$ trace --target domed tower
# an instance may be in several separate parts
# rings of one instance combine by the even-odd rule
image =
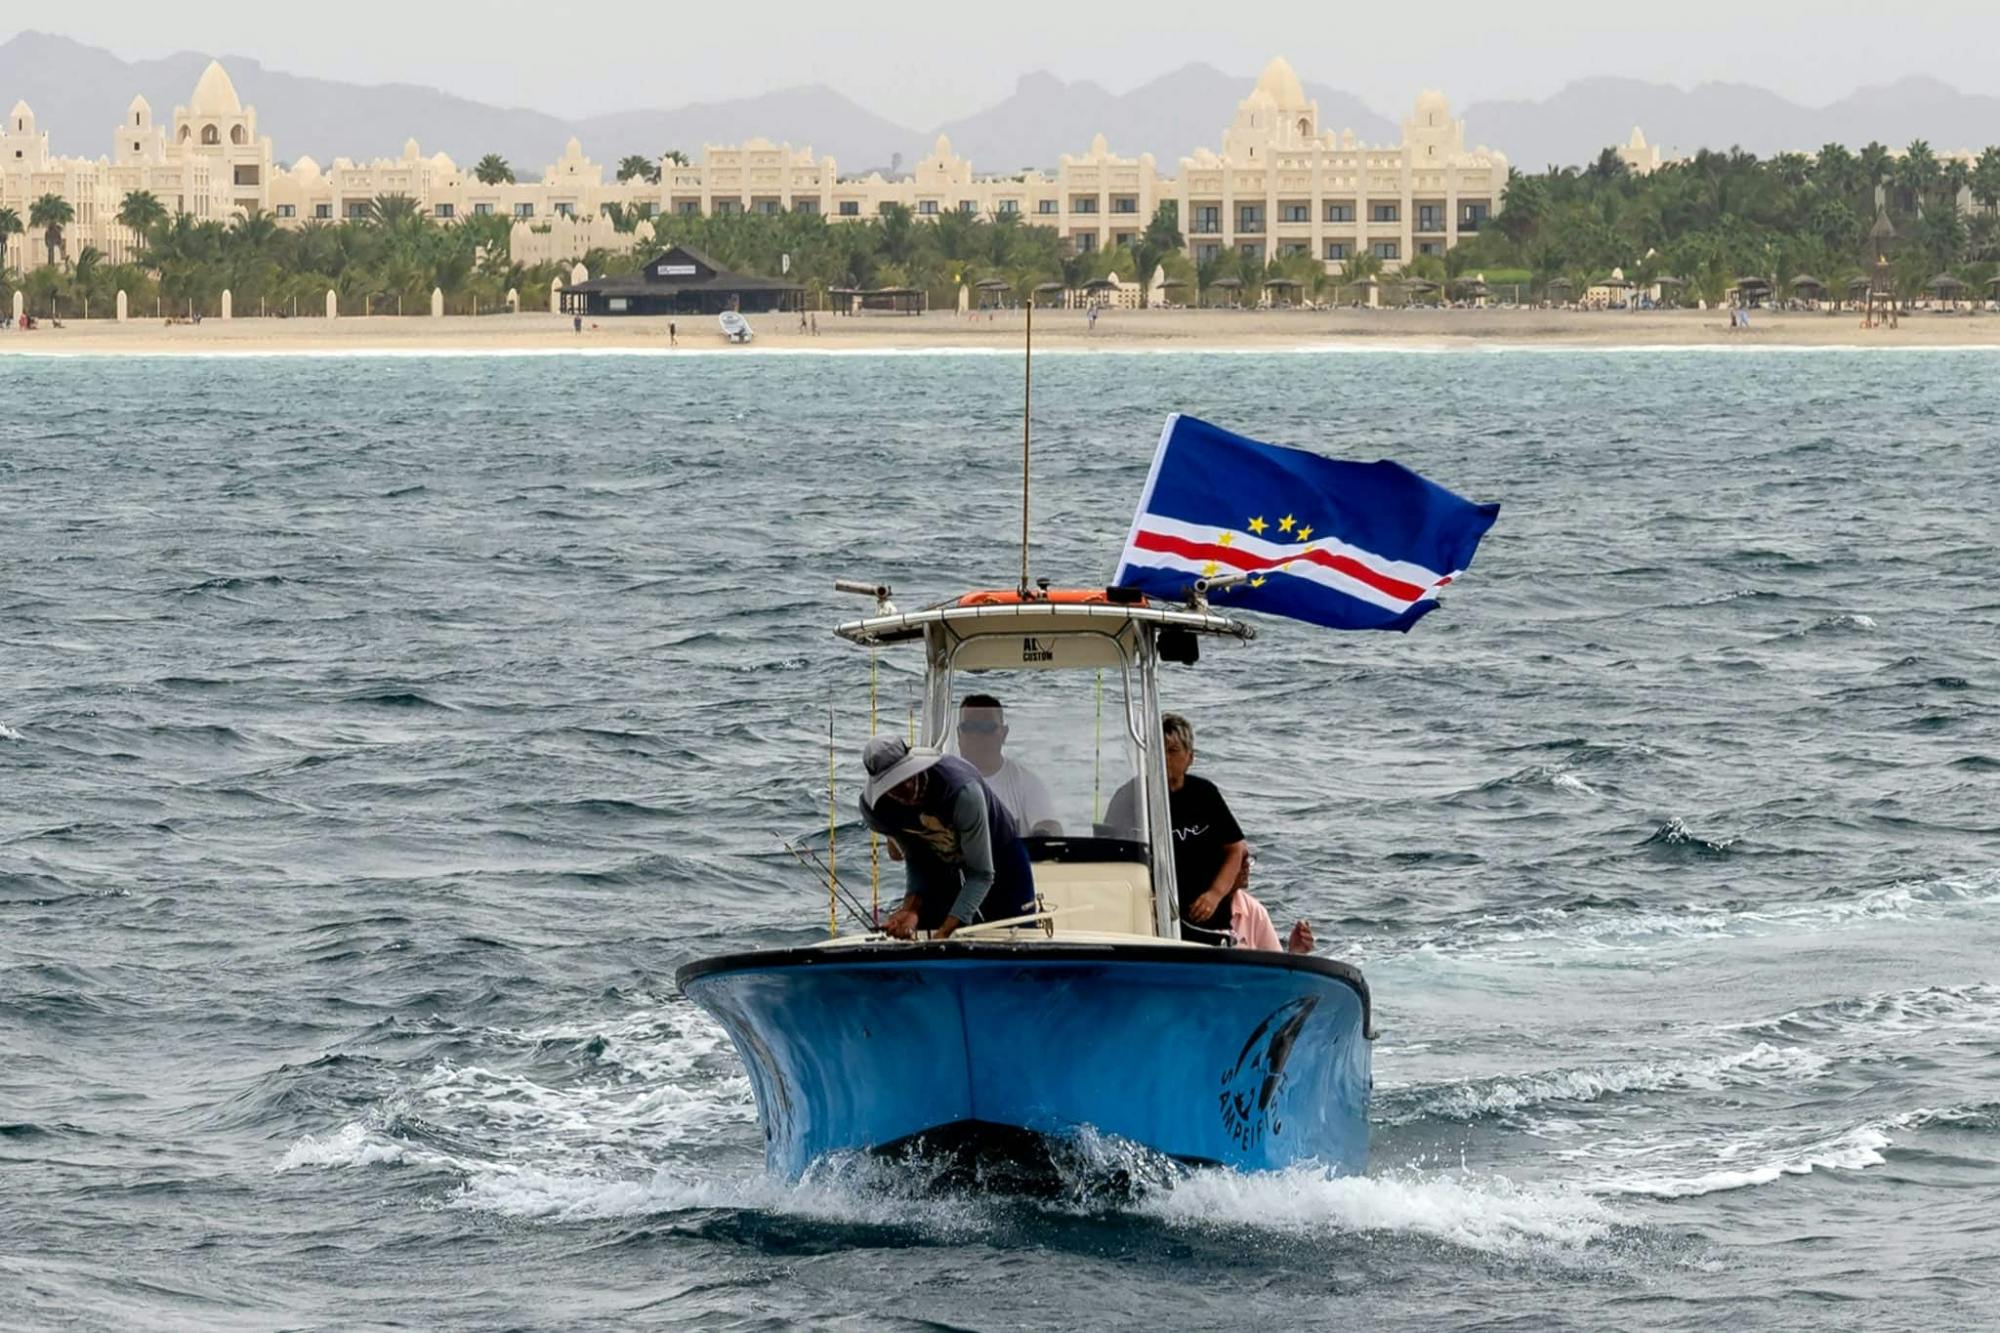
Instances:
[[[255,109],[244,107],[229,76],[220,63],[212,60],[199,80],[188,105],[175,108],[172,144],[176,151],[211,159],[211,171],[217,172],[234,209],[245,213],[263,209],[270,172],[270,144],[257,134]]]
[[[1300,146],[1313,140],[1318,133],[1318,111],[1316,102],[1308,98],[1295,71],[1283,57],[1275,57],[1266,65],[1250,95],[1239,104],[1236,118],[1224,135],[1224,157],[1239,160],[1259,160],[1255,150]]]

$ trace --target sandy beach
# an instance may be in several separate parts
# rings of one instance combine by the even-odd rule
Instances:
[[[1613,311],[1404,309],[1315,311],[1151,310],[1102,311],[1093,329],[1083,311],[1047,310],[1035,314],[1035,346],[1043,350],[1215,351],[1397,348],[1443,350],[1490,346],[1657,347],[1935,347],[2000,346],[2000,315],[1914,313],[1893,329],[1863,329],[1858,314],[1754,312],[1749,330],[1731,330],[1720,311],[1624,312]],[[988,317],[939,312],[917,315],[818,316],[818,334],[800,333],[796,316],[753,315],[755,341],[748,349],[727,343],[712,316],[679,317],[673,344],[665,318],[598,319],[575,331],[569,317],[540,313],[477,317],[348,317],[335,320],[255,318],[168,325],[154,320],[67,320],[64,327],[0,330],[0,354],[164,355],[176,354],[547,353],[578,351],[853,352],[1016,350],[1022,343],[1023,314],[1012,310]]]

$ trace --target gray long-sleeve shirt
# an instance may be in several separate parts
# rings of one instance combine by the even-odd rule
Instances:
[[[926,898],[950,890],[956,881],[956,893],[949,914],[963,924],[973,921],[994,883],[996,872],[984,790],[972,783],[959,791],[950,806],[948,826],[914,830],[886,827],[864,803],[861,811],[870,826],[895,837],[903,850],[908,894]]]

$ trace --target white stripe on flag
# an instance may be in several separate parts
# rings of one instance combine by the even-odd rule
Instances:
[[[1302,543],[1289,536],[1278,539],[1257,536],[1244,529],[1225,529],[1214,526],[1194,524],[1156,514],[1143,514],[1133,531],[1148,530],[1202,543],[1215,544],[1222,533],[1230,532],[1230,547],[1264,559],[1292,559],[1308,548],[1349,557],[1382,575],[1432,590],[1446,575],[1412,562],[1389,559],[1329,536]],[[1275,533],[1277,519],[1267,518],[1268,525]],[[1455,578],[1460,571],[1454,571],[1448,576]],[[1294,565],[1294,573],[1302,567]]]
[[[1435,592],[1429,593],[1413,602],[1407,602],[1353,577],[1310,562],[1298,562],[1288,571],[1272,570],[1263,576],[1270,579],[1291,578],[1299,579],[1339,592],[1387,611],[1401,612],[1424,601],[1435,600]],[[1124,566],[1167,569],[1202,577],[1208,574],[1208,562],[1166,552],[1145,550],[1134,547],[1125,553]],[[1229,596],[1237,589],[1227,589],[1213,595],[1226,608]]]

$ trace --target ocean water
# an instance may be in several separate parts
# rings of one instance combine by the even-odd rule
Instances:
[[[905,605],[1013,578],[1019,373],[1003,356],[0,360],[0,1326],[11,1328],[459,1328],[1972,1327],[2000,1321],[2000,356],[1977,352],[1556,352],[1050,356],[1037,362],[1036,568],[1067,583],[1107,576],[1166,410],[1355,457],[1393,456],[1504,512],[1468,578],[1412,636],[1337,637],[1283,622],[1168,682],[1259,851],[1258,885],[1277,918],[1311,917],[1325,951],[1366,967],[1378,1005],[1373,1168],[1365,1178],[1142,1172],[1136,1189],[1107,1189],[1129,1150],[1085,1137],[1059,1200],[992,1199],[941,1186],[917,1167],[837,1163],[795,1187],[765,1178],[748,1084],[721,1033],[673,990],[671,971],[696,956],[816,937],[825,902],[772,836],[823,837],[827,708],[844,749],[866,734],[868,658],[826,632],[860,607],[830,591],[834,576],[888,579]],[[904,707],[915,664],[883,656],[884,707]]]

